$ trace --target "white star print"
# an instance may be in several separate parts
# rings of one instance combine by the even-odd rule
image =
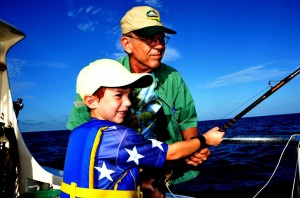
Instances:
[[[127,161],[127,162],[134,161],[138,166],[139,164],[139,159],[144,157],[144,156],[139,154],[137,151],[136,146],[135,146],[132,151],[128,149],[124,149],[129,153],[130,156]]]
[[[154,139],[150,139],[152,142],[152,148],[157,147],[161,150],[164,151],[164,150],[162,146],[163,143]]]
[[[110,175],[111,174],[115,172],[115,171],[107,169],[105,162],[103,162],[102,167],[103,168],[97,167],[94,168],[97,169],[100,173],[99,179],[97,180],[99,180],[106,177],[108,179],[111,181],[113,181]]]

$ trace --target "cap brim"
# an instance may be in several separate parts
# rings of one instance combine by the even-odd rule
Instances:
[[[147,73],[131,73],[129,78],[128,76],[125,78],[119,78],[117,81],[111,82],[107,84],[104,83],[102,86],[107,87],[123,87],[127,86],[133,88],[144,88],[150,86],[153,82],[154,81],[152,75]]]
[[[146,27],[136,30],[133,31],[133,33],[139,36],[145,37],[148,36],[156,34],[162,32],[169,34],[176,34],[176,31],[170,29],[162,26],[149,26],[147,27]]]
[[[141,77],[137,80],[130,84],[129,86],[133,88],[144,88],[149,86],[153,83],[153,79],[152,75],[148,74],[150,75],[145,75]]]

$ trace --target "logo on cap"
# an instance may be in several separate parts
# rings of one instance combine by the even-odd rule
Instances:
[[[147,19],[153,20],[157,20],[156,21],[160,22],[160,18],[158,14],[153,10],[150,10],[146,13]]]

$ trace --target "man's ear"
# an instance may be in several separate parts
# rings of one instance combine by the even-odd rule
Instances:
[[[90,95],[86,95],[83,100],[86,105],[91,109],[95,109],[96,108],[98,103],[95,99],[94,96]]]
[[[131,42],[131,38],[124,36],[122,36],[120,41],[122,46],[126,53],[131,54],[132,52],[131,48],[132,48]]]

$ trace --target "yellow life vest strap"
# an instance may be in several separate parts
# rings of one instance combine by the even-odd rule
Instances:
[[[65,193],[70,195],[70,198],[80,197],[83,198],[90,198],[94,197],[109,198],[113,197],[132,198],[142,198],[142,194],[139,189],[137,191],[121,190],[111,190],[95,189],[91,189],[87,188],[77,187],[77,184],[73,182],[71,184],[67,184],[63,182],[62,181],[61,187],[61,191],[63,191]]]
[[[92,150],[90,156],[89,173],[89,189],[94,188],[94,170],[95,158],[98,147],[101,139],[102,133],[104,130],[108,128],[109,127],[101,127],[98,131],[93,144]]]

